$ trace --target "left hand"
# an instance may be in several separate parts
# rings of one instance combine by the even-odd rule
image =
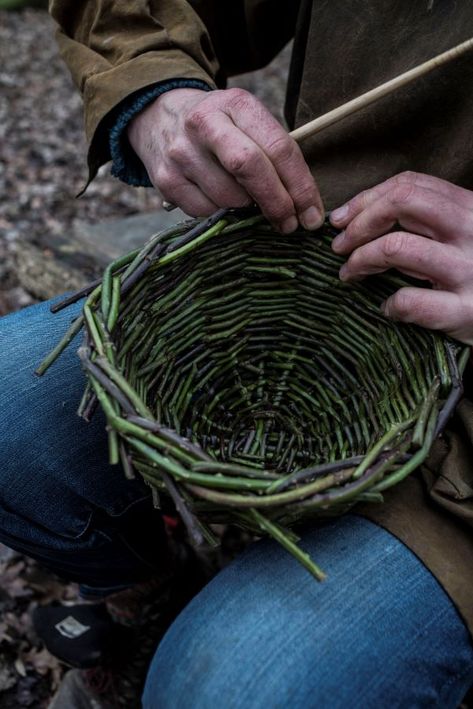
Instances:
[[[394,268],[413,277],[431,282],[433,289],[403,287],[394,294],[381,306],[385,315],[393,319],[444,332],[465,344],[473,345],[473,192],[429,175],[405,172],[361,193],[331,214],[332,225],[343,230],[333,241],[332,248],[337,254],[350,256],[339,272],[343,281],[353,281]]]

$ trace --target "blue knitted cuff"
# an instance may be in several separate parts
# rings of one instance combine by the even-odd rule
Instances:
[[[165,92],[178,88],[190,88],[211,91],[211,87],[203,81],[190,79],[175,79],[161,82],[137,92],[126,98],[117,108],[117,113],[109,131],[109,146],[112,159],[112,165],[111,174],[129,185],[148,187],[152,186],[145,167],[130,145],[127,136],[126,129],[130,121],[151,102]]]

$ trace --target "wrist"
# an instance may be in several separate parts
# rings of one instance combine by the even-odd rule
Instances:
[[[184,88],[174,88],[161,94],[151,102],[132,118],[127,127],[127,137],[131,145],[137,154],[139,154],[144,144],[149,142],[149,135],[154,126],[161,124],[162,120],[171,118],[172,121],[178,121],[185,106],[192,105],[200,101],[208,91],[206,89]]]
[[[185,87],[200,94],[213,89],[203,81],[191,79],[174,79],[172,80],[159,82],[126,98],[114,111],[109,130],[109,147],[112,160],[112,174],[127,184],[138,186],[151,186],[150,180],[138,152],[134,148],[129,139],[128,128],[135,118],[143,114],[147,107],[169,91],[177,91]]]

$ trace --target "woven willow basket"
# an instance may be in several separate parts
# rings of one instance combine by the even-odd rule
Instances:
[[[299,547],[291,526],[321,515],[342,513],[359,501],[382,501],[382,492],[406,477],[424,460],[435,437],[440,432],[461,394],[461,373],[466,361],[466,351],[444,336],[415,327],[395,324],[382,316],[379,305],[408,280],[392,273],[351,286],[338,280],[341,261],[329,248],[335,232],[327,225],[317,233],[302,232],[282,237],[259,215],[223,210],[206,221],[182,224],[153,237],[142,250],[129,254],[109,266],[86,300],[82,315],[40,369],[41,373],[84,324],[86,333],[79,354],[90,381],[79,411],[88,419],[97,398],[108,419],[111,462],[121,462],[128,477],[139,473],[155,492],[156,503],[161,492],[171,497],[196,543],[212,537],[207,522],[233,522],[256,533],[272,535],[319,579],[324,574]]]

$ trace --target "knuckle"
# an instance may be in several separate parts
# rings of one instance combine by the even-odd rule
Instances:
[[[179,163],[183,162],[187,162],[189,158],[189,145],[184,141],[180,140],[175,142],[169,146],[167,151],[168,157],[171,161]]]
[[[370,189],[366,189],[361,192],[357,197],[357,207],[363,209],[363,210],[368,207],[371,201],[372,190]]]
[[[408,170],[400,173],[396,175],[393,179],[395,184],[409,184],[414,185],[417,183],[418,175],[415,171]]]
[[[217,124],[213,124],[211,138],[212,136],[212,144],[216,146],[218,145],[221,146],[230,145],[233,138],[231,132]]]
[[[156,167],[157,166],[153,166],[147,170],[150,178],[150,179],[154,185],[160,189],[163,184],[165,183],[167,175],[167,170],[160,166]]]
[[[250,194],[258,204],[266,217],[274,223],[281,223],[290,217],[295,215],[294,204],[288,193],[281,190],[275,191],[270,189],[268,190],[263,190],[259,193],[255,191]]]
[[[271,189],[266,190],[257,195],[257,201],[260,205],[264,205],[264,211],[272,216],[270,217],[277,221],[283,220],[295,215],[294,203],[288,192],[282,188],[277,190]]]
[[[406,203],[410,200],[415,189],[415,183],[410,181],[404,182],[399,182],[395,184],[389,195],[389,201],[394,205],[401,205]]]
[[[298,148],[294,141],[284,134],[273,139],[269,144],[266,150],[268,156],[274,163],[287,163],[294,159],[298,153]]]
[[[295,190],[292,190],[291,195],[293,198],[294,202],[299,210],[303,210],[317,203],[318,201],[317,197],[317,192],[314,183],[300,184]]]
[[[199,105],[191,110],[185,118],[184,124],[186,130],[195,133],[200,133],[206,130],[208,125],[209,117],[209,112],[203,106]]]
[[[225,90],[225,97],[228,102],[232,107],[237,108],[242,106],[246,106],[251,99],[252,99],[252,95],[247,91],[241,88],[236,87]]]
[[[278,222],[282,222],[294,215],[294,205],[291,199],[284,199],[284,198],[271,203],[267,209],[267,213],[269,213],[272,219]]]
[[[412,294],[408,291],[401,289],[394,294],[391,298],[391,309],[397,317],[404,318],[408,317],[413,311],[415,303]],[[420,304],[417,304],[416,310],[419,315]]]
[[[159,189],[164,196],[168,196],[173,193],[177,186],[178,182],[175,176],[174,176],[165,169],[157,169],[154,173],[152,177],[152,181],[155,186]]]
[[[258,160],[259,154],[257,148],[246,147],[231,151],[225,161],[225,168],[232,174],[238,177],[244,177],[252,172]]]
[[[385,257],[389,259],[396,256],[401,252],[405,250],[407,240],[406,235],[400,232],[394,232],[385,236],[383,240],[381,240],[381,246],[382,252]]]
[[[364,212],[369,206],[373,200],[374,193],[374,188],[370,188],[360,192],[353,198],[347,203],[348,207],[348,212],[350,219],[353,218],[353,215],[358,215]]]

